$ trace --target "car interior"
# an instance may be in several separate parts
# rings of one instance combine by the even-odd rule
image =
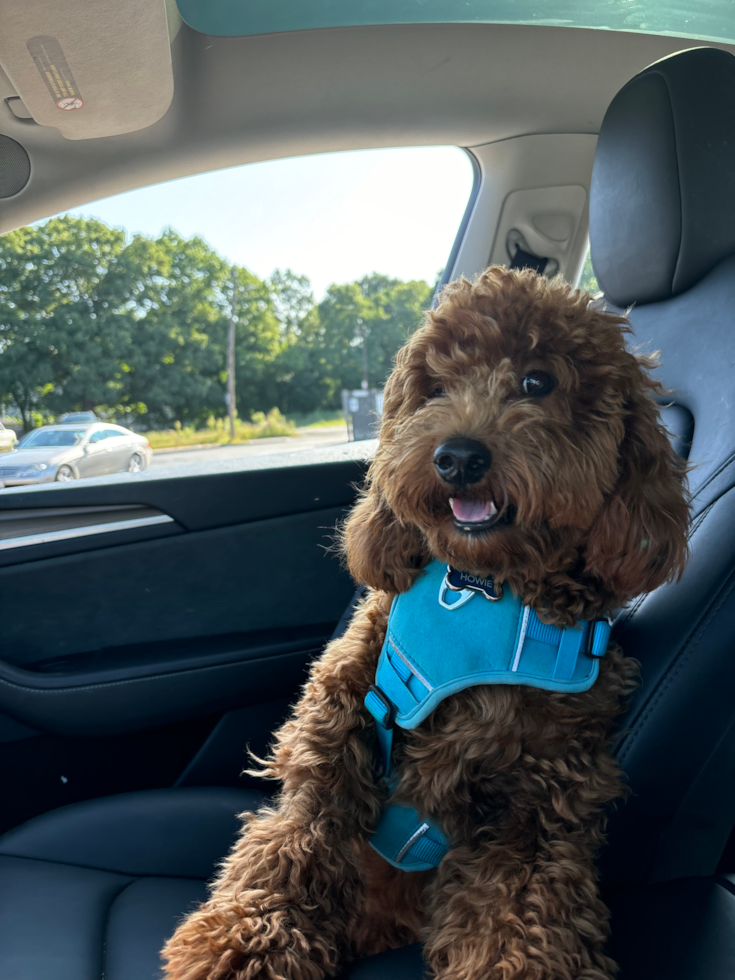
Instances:
[[[678,453],[689,460],[693,510],[690,563],[683,577],[619,612],[613,635],[642,665],[642,682],[622,723],[615,750],[632,792],[609,815],[608,843],[601,857],[602,891],[613,912],[611,951],[625,980],[724,980],[735,975],[735,451],[732,309],[735,297],[735,45],[690,21],[690,33],[551,25],[540,22],[421,22],[304,20],[276,29],[261,8],[251,34],[233,14],[231,37],[214,14],[228,5],[187,2],[4,0],[0,10],[0,227],[2,233],[89,201],[178,177],[276,158],[375,147],[452,145],[467,149],[476,181],[441,281],[475,275],[490,263],[538,265],[576,283],[588,250],[607,306],[630,311],[633,344],[661,352],[660,378],[672,394],[660,407]],[[258,807],[274,789],[245,774],[248,748],[261,755],[298,694],[311,661],[348,623],[356,588],[330,546],[334,529],[352,504],[376,444],[366,441],[299,453],[98,477],[71,484],[9,488],[0,493],[0,780],[0,976],[9,980],[149,980],[160,975],[159,951],[181,917],[197,903],[238,830],[237,813]],[[423,975],[420,946],[409,946],[353,963],[343,977],[412,980]],[[89,114],[57,106],[78,94],[62,87],[55,106],[40,66],[52,55],[59,43]]]

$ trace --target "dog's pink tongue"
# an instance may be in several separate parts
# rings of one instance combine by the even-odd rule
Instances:
[[[483,501],[470,500],[456,497],[450,500],[450,504],[455,518],[460,522],[475,523],[483,521],[493,515],[496,511],[493,500]]]

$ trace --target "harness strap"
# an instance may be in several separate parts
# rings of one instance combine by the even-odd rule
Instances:
[[[364,701],[366,707],[376,722],[375,728],[380,756],[379,775],[384,780],[388,780],[391,774],[391,761],[393,737],[393,717],[394,709],[392,703],[380,689],[374,685],[370,685]]]
[[[431,681],[389,637],[379,677],[381,686],[370,685],[364,704],[376,722],[375,728],[380,757],[378,775],[391,792],[393,732],[396,715],[406,716],[436,690]],[[602,620],[582,623],[566,629],[542,623],[530,607],[522,607],[519,616],[515,642],[509,669],[513,673],[523,674],[523,652],[539,644],[546,646],[554,660],[553,680],[562,682],[572,680],[581,653],[600,658],[606,653],[611,631],[610,623]],[[408,871],[428,870],[437,867],[450,847],[441,830],[411,807],[389,803],[369,844],[393,866]]]
[[[449,849],[448,843],[442,832],[428,819],[423,819],[414,808],[391,803],[384,811],[379,824],[369,843],[371,847],[393,866],[405,871],[428,870],[437,867]]]

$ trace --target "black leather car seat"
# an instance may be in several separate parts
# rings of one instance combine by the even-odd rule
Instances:
[[[603,123],[594,171],[590,211],[593,264],[609,301],[621,305],[636,304],[631,314],[636,342],[663,350],[662,380],[673,389],[687,442],[691,435],[692,484],[697,516],[692,536],[692,560],[681,582],[659,590],[624,613],[615,629],[626,652],[643,662],[643,679],[616,747],[634,794],[611,815],[610,844],[603,857],[603,886],[613,909],[613,953],[622,965],[621,980],[728,980],[735,976],[735,868],[717,866],[735,819],[735,375],[735,59],[720,50],[699,49],[674,56],[642,72],[617,95]],[[44,815],[0,838],[0,976],[5,980],[111,980],[148,980],[158,974],[158,949],[180,915],[204,895],[204,882],[236,832],[235,811],[257,805],[257,795],[242,791],[205,789],[131,794],[77,805]],[[422,973],[418,946],[356,963],[346,974],[352,980],[417,980]]]
[[[190,788],[130,793],[65,807],[36,818],[3,835],[0,862],[0,976],[5,980],[131,980],[156,977],[160,970],[159,952],[163,938],[171,933],[182,913],[206,898],[206,882],[235,839],[239,826],[236,813],[261,804],[260,794],[242,790]]]
[[[612,813],[608,847],[603,856],[603,883],[614,912],[613,951],[623,966],[622,978],[715,979],[735,975],[735,889],[732,876],[715,874],[735,821],[735,403],[735,334],[735,58],[723,51],[701,47],[666,58],[637,75],[613,100],[600,130],[589,202],[592,264],[607,301],[621,308],[632,307],[633,343],[662,353],[661,381],[671,390],[675,410],[688,432],[694,512],[690,564],[681,582],[662,588],[630,608],[616,624],[616,640],[643,665],[642,685],[632,701],[616,751],[633,791],[629,800]]]

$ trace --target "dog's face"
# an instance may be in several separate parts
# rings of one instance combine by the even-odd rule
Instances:
[[[348,555],[353,572],[376,586],[399,591],[411,584],[416,569],[434,556],[466,571],[494,575],[520,591],[537,595],[553,589],[605,593],[618,600],[653,587],[680,571],[686,554],[687,499],[683,487],[683,463],[673,454],[650,395],[655,385],[645,371],[646,361],[625,349],[623,318],[591,308],[588,297],[560,281],[551,282],[533,273],[491,268],[474,284],[462,280],[446,288],[436,309],[401,351],[386,389],[379,450],[371,467],[369,490],[345,529]]]

